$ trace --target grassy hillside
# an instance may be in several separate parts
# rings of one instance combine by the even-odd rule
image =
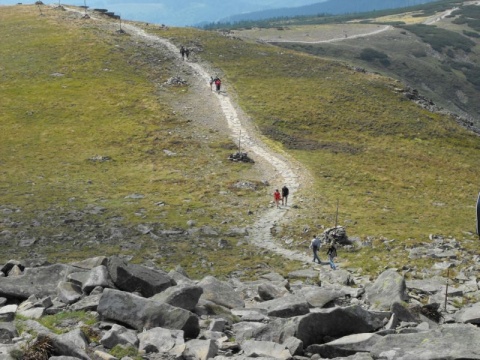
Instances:
[[[437,105],[468,118],[471,117],[477,128],[480,127],[480,108],[477,99],[479,95],[480,58],[478,24],[480,20],[479,7],[474,5],[460,7],[450,15],[442,20],[429,25],[420,24],[431,14],[422,12],[406,13],[379,18],[369,19],[370,25],[395,23],[395,29],[383,32],[371,37],[359,38],[332,43],[312,44],[278,44],[278,45],[319,56],[344,61],[366,69],[399,79],[410,86],[419,90],[421,94],[433,100]],[[345,30],[350,34],[349,27],[354,25],[345,25]],[[303,27],[303,32],[309,32],[308,27]]]
[[[302,235],[302,230],[307,225],[314,229],[333,226],[337,200],[339,204],[339,223],[347,226],[348,235],[380,242],[384,239],[396,239],[397,250],[428,240],[429,234],[441,234],[462,239],[472,239],[475,228],[474,208],[478,187],[480,138],[458,126],[452,118],[426,111],[406,99],[395,90],[402,84],[378,75],[355,72],[350,67],[337,62],[296,52],[220,36],[209,32],[194,32],[190,30],[172,30],[168,33],[179,43],[200,43],[203,49],[202,56],[224,71],[229,84],[235,88],[242,106],[255,121],[265,137],[292,155],[310,169],[315,178],[314,187],[302,189],[306,200],[301,206],[303,216],[284,226],[282,235],[299,240],[311,235]],[[376,262],[362,265],[370,269],[389,264],[399,266],[409,262],[403,253],[382,254],[381,248],[376,248],[380,255]],[[363,263],[354,253],[350,258],[353,264]],[[478,246],[476,242],[466,241],[467,246]]]
[[[248,267],[257,250],[249,251],[248,246],[232,247],[239,239],[224,236],[231,245],[217,253],[217,239],[192,235],[186,239],[160,234],[189,229],[186,221],[193,220],[197,229],[207,225],[219,231],[246,224],[248,208],[253,210],[266,199],[251,191],[233,187],[237,181],[250,181],[264,191],[259,172],[250,165],[231,163],[226,159],[236,146],[227,136],[196,124],[174,105],[184,102],[189,93],[189,86],[164,86],[169,77],[180,75],[171,55],[135,41],[127,34],[118,34],[118,24],[81,19],[81,15],[44,6],[40,10],[34,6],[2,7],[0,14],[1,57],[0,108],[0,212],[0,242],[3,250],[0,254],[0,263],[13,258],[45,259],[49,261],[65,261],[97,255],[120,253],[134,257],[134,261],[154,261],[166,267],[182,264],[194,274],[218,272],[224,274],[241,267]],[[228,259],[234,254],[238,261],[233,263]],[[177,155],[168,157],[164,149]],[[284,260],[264,260],[273,263]],[[152,229],[153,235],[144,229]]]
[[[76,259],[92,255],[118,253],[130,255],[138,262],[152,261],[165,267],[180,263],[193,275],[212,273],[225,275],[238,270],[247,275],[260,267],[285,272],[298,265],[238,244],[239,238],[227,235],[228,228],[251,224],[247,209],[262,210],[270,197],[260,183],[261,174],[255,166],[225,161],[235,145],[225,135],[190,121],[176,106],[189,97],[189,87],[169,87],[161,85],[178,71],[170,56],[116,32],[117,25],[107,26],[50,8],[41,16],[35,6],[14,6],[0,11],[1,63],[0,104],[1,220],[0,225],[2,252],[0,262],[14,257],[46,257],[50,260]],[[427,241],[430,233],[454,236],[476,252],[474,206],[478,189],[480,139],[459,127],[450,117],[426,112],[397,92],[398,82],[378,75],[356,72],[341,63],[280,48],[225,37],[218,33],[187,29],[155,30],[151,25],[145,29],[196,49],[195,55],[211,63],[270,145],[300,161],[314,175],[314,185],[302,187],[288,222],[280,224],[279,239],[293,239],[293,246],[303,250],[310,235],[334,224],[337,200],[339,205],[339,224],[347,226],[347,235],[373,240],[374,247],[340,255],[345,264],[361,268],[376,273],[386,265],[401,266],[409,263],[403,248]],[[187,220],[196,220],[196,227],[209,226],[219,230],[229,246],[222,250],[215,246],[219,239],[197,234],[193,247],[189,240],[164,236],[158,239],[141,229],[152,228],[156,234],[175,229],[188,230]],[[259,185],[255,191],[235,189],[232,184],[245,179]],[[388,252],[380,243],[394,239]],[[164,149],[175,152],[178,156],[166,156]],[[20,246],[31,239],[35,244],[29,247]],[[89,236],[82,240],[77,236],[81,231]]]

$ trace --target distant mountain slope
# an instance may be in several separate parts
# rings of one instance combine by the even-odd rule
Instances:
[[[240,14],[223,19],[224,22],[231,22],[267,19],[270,18],[299,16],[312,16],[320,14],[328,14],[332,15],[364,12],[387,9],[401,8],[429,3],[438,0],[358,0],[354,1],[350,0],[329,0],[324,2],[293,8],[280,8],[272,10],[268,10],[253,12],[246,14]]]

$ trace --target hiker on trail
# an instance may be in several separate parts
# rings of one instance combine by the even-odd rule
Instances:
[[[216,87],[216,91],[219,92],[221,88],[221,81],[217,76],[214,80],[215,85]]]
[[[211,75],[209,83],[210,84],[210,88],[212,91],[212,86],[214,83],[214,79]]]
[[[278,189],[276,189],[274,193],[274,200],[277,208],[279,207],[279,203],[281,199],[281,195]]]
[[[329,262],[331,269],[336,270],[336,267],[334,263],[334,258],[337,257],[337,252],[335,243],[332,242],[332,243],[328,249],[327,251],[327,255],[329,260]]]
[[[180,52],[182,59],[183,60],[184,60],[185,54],[185,47],[184,49],[183,44],[180,48]]]
[[[288,197],[289,193],[289,189],[284,185],[282,188],[282,205],[288,206],[287,205]]]
[[[321,244],[321,240],[315,235],[314,235],[310,245],[309,248],[312,249],[313,253],[313,261],[314,263],[316,259],[320,265],[321,263],[321,261],[317,253],[319,249]]]
[[[185,51],[185,56],[187,60],[188,60],[190,52],[190,49],[186,48]]]

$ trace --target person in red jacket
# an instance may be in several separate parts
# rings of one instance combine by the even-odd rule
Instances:
[[[281,199],[281,195],[278,189],[276,189],[274,193],[274,200],[276,204],[277,209],[279,206],[279,204]]]

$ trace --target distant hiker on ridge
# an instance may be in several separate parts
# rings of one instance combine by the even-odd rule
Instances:
[[[182,59],[183,60],[184,60],[185,54],[185,47],[184,49],[183,44],[180,48],[180,52]]]
[[[220,92],[221,86],[221,81],[217,76],[214,80],[215,85],[216,87],[216,91],[219,92]]]
[[[288,206],[287,205],[288,197],[289,193],[289,189],[288,189],[285,184],[282,188],[282,205]]]
[[[186,48],[185,51],[185,56],[187,60],[188,60],[190,52],[190,49]]]

